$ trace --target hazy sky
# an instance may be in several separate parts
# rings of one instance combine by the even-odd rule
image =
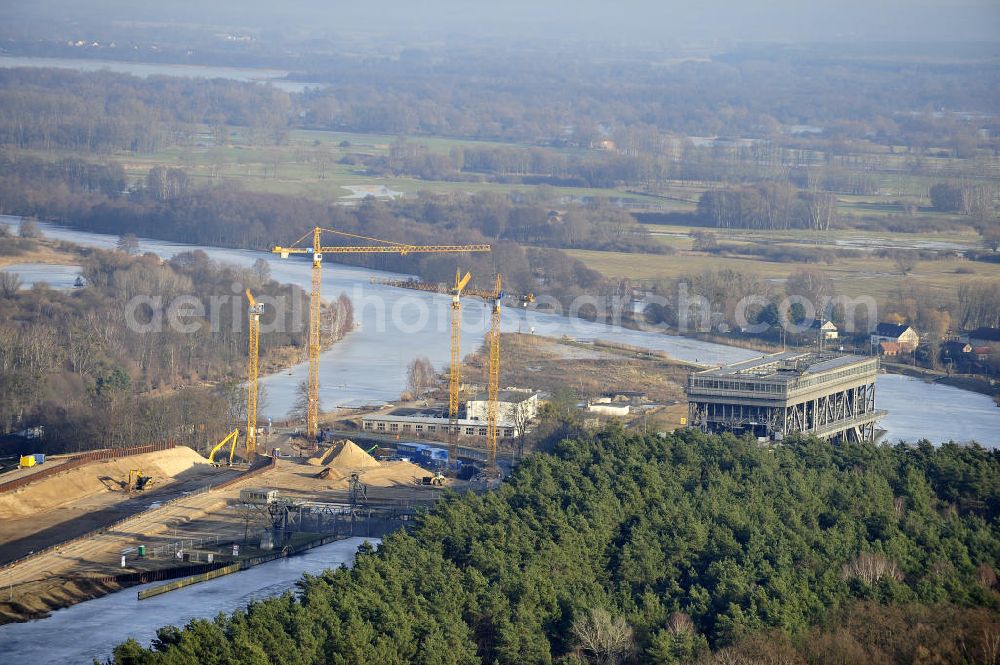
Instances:
[[[128,20],[150,20],[261,28],[277,26],[328,34],[341,31],[400,32],[410,41],[450,34],[475,35],[552,36],[626,42],[632,39],[674,41],[789,41],[848,40],[934,41],[997,40],[1000,33],[1000,0],[684,0],[620,0],[613,2],[578,0],[375,0],[346,2],[339,0],[96,0],[1,0],[0,18],[30,17],[66,24],[70,22],[92,23]]]

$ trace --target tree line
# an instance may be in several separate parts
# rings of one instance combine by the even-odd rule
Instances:
[[[221,79],[195,79],[159,76],[143,78],[103,71],[82,73],[59,69],[5,68],[0,72],[0,145],[45,150],[67,149],[98,153],[125,151],[143,153],[153,152],[178,143],[192,142],[205,127],[241,126],[249,128],[271,142],[281,140],[287,131],[292,102],[287,94],[269,87]]]
[[[989,65],[955,66],[865,60],[832,53],[813,59],[799,52],[745,48],[704,61],[689,61],[666,67],[643,56],[600,58],[578,53],[503,52],[502,56],[487,49],[435,52],[432,58],[330,56],[335,62],[301,69],[297,79],[326,82],[328,87],[310,89],[299,98],[308,127],[410,135],[441,135],[521,141],[544,141],[587,147],[607,138],[626,140],[625,132],[642,126],[689,136],[774,137],[793,145],[821,145],[863,138],[920,149],[939,144],[942,137],[957,148],[980,143],[974,128],[957,116],[922,113],[929,103],[942,108],[961,108],[989,113],[997,94],[989,87]],[[820,133],[784,134],[783,126],[806,124],[820,128]]]
[[[253,603],[230,614],[160,629],[150,650],[131,640],[115,649],[113,663],[663,663],[757,663],[912,662],[916,654],[946,662],[962,640],[972,663],[987,655],[999,634],[997,582],[1000,457],[982,447],[834,445],[816,439],[796,439],[772,450],[749,440],[687,432],[645,437],[613,427],[592,435],[580,432],[553,445],[552,452],[529,455],[496,492],[446,496],[412,531],[391,534],[378,549],[362,547],[352,566],[302,578],[295,592]],[[934,632],[920,628],[933,615]]]
[[[153,167],[140,187],[127,191],[117,189],[118,181],[99,191],[86,190],[74,171],[61,162],[47,164],[36,159],[19,157],[5,162],[8,168],[0,171],[0,213],[36,216],[62,222],[84,230],[115,234],[130,234],[192,243],[266,250],[300,237],[315,225],[412,244],[454,244],[491,242],[494,246],[493,254],[464,256],[422,255],[343,255],[337,260],[356,265],[417,274],[429,281],[447,281],[453,278],[456,259],[484,280],[501,266],[510,290],[522,293],[548,293],[567,306],[576,295],[604,287],[604,278],[555,247],[582,247],[635,250],[656,249],[644,228],[628,213],[608,205],[574,206],[558,216],[541,203],[488,193],[471,196],[423,194],[414,199],[386,202],[369,199],[354,208],[316,202],[288,195],[249,192],[228,187],[194,189],[182,170]],[[551,247],[524,247],[530,243]]]
[[[710,190],[702,194],[698,203],[698,213],[716,227],[776,230],[780,229],[801,228],[823,231],[830,229],[837,219],[836,198],[832,193],[815,191],[800,191],[785,183],[761,183],[756,185],[733,188]]]
[[[646,60],[566,62],[565,57],[507,53],[502,56],[463,52],[442,54],[446,67],[397,58],[333,56],[337,64],[299,75],[328,85],[290,94],[273,87],[221,79],[193,79],[33,68],[5,69],[0,76],[0,143],[22,148],[151,151],[173,144],[206,140],[224,145],[229,126],[245,127],[260,143],[284,142],[293,127],[410,136],[446,136],[589,148],[611,140],[623,155],[660,154],[680,136],[744,138],[764,141],[772,147],[736,144],[770,162],[780,146],[790,150],[781,160],[814,151],[836,154],[852,153],[851,143],[871,142],[923,155],[934,148],[961,159],[973,158],[980,149],[996,149],[995,139],[981,138],[977,130],[996,121],[958,114],[934,113],[929,108],[956,108],[988,115],[997,104],[987,65],[927,67],[918,63],[889,66],[852,59],[833,63],[786,58],[785,54],[740,53],[711,62],[687,62],[664,68]],[[812,126],[811,131],[795,133],[795,126]],[[910,85],[919,76],[927,88]]]

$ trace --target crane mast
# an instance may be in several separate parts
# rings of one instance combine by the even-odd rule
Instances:
[[[321,350],[320,334],[321,330],[321,310],[322,252],[318,249],[321,245],[321,228],[315,227],[313,233],[313,258],[312,262],[308,350],[309,365],[307,393],[307,436],[309,441],[315,441],[318,433],[319,398],[318,394],[319,386],[319,358]]]
[[[258,361],[260,321],[263,305],[256,302],[250,291],[246,289],[246,294],[249,304],[248,312],[249,326],[248,375],[248,390],[246,448],[248,461],[252,462],[256,451],[258,394],[259,390],[258,375]]]
[[[496,461],[497,451],[497,424],[499,405],[500,340],[501,309],[500,304],[503,296],[501,288],[502,284],[501,274],[497,274],[494,290],[490,298],[492,309],[489,336],[489,366],[487,400],[487,472],[490,477],[495,478],[497,469]]]
[[[319,389],[319,372],[322,266],[323,253],[390,253],[405,256],[411,253],[464,252],[488,252],[492,247],[488,244],[448,245],[414,245],[390,241],[319,227],[315,227],[289,246],[275,246],[272,252],[286,259],[292,254],[312,254],[312,288],[310,298],[309,344],[309,374],[307,387],[308,393],[306,432],[308,438],[313,441],[318,433]],[[368,245],[322,246],[322,233],[328,233],[341,237],[367,241],[376,244]],[[312,246],[298,246],[312,235]]]
[[[452,290],[451,323],[451,358],[449,384],[449,419],[454,423],[458,416],[460,392],[461,356],[460,344],[461,338],[461,299],[462,291],[472,277],[468,272],[462,277],[459,269],[456,269],[455,285]]]
[[[468,271],[462,278],[460,270],[456,267],[455,284],[452,290],[451,323],[451,360],[449,370],[449,465],[457,465],[457,445],[456,438],[458,429],[457,424],[461,385],[461,293],[472,277]]]
[[[466,287],[471,276],[467,273],[463,279],[457,269],[455,284],[449,291],[452,295],[451,360],[449,383],[449,431],[451,435],[450,460],[456,460],[456,445],[454,439],[460,394],[461,358],[460,344],[461,322],[461,297],[466,296],[479,297],[491,305],[491,325],[486,335],[489,348],[487,406],[487,436],[488,468],[491,473],[496,472],[497,426],[499,407],[500,336],[501,313],[500,304],[506,294],[501,290],[502,276],[498,273],[494,289],[489,291]],[[439,293],[443,292],[443,285],[412,280],[393,280],[372,278],[372,283],[415,290]],[[511,295],[512,299],[525,306],[536,301],[533,293]]]

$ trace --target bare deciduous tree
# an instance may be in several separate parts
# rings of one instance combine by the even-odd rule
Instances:
[[[905,250],[899,250],[893,252],[891,256],[899,272],[904,275],[909,274],[916,266],[918,256],[913,252]]]
[[[522,457],[524,453],[525,442],[526,438],[527,426],[531,419],[531,413],[528,399],[516,404],[512,410],[512,421],[514,425],[515,434],[518,436],[519,442],[518,456]]]
[[[992,327],[1000,325],[1000,282],[993,280],[978,280],[969,282],[964,282],[958,287],[959,314],[957,318],[963,328]]]
[[[836,199],[834,195],[827,192],[809,192],[800,195],[804,203],[808,228],[815,230],[829,230],[836,216]]]
[[[842,567],[842,577],[846,579],[857,578],[869,585],[874,584],[883,579],[890,579],[902,582],[903,576],[895,562],[882,555],[875,553],[862,553]]]
[[[271,279],[271,268],[270,264],[266,259],[258,258],[251,267],[251,271],[255,279],[261,284]]]
[[[815,309],[817,315],[828,316],[832,313],[822,311],[827,297],[833,293],[833,282],[826,274],[818,270],[807,268],[802,268],[791,274],[786,281],[785,290],[787,295],[797,295],[807,298]]]
[[[0,272],[0,292],[2,292],[5,297],[10,298],[14,296],[22,286],[22,280],[18,274],[9,272]]]
[[[408,388],[413,395],[417,396],[431,388],[435,382],[435,373],[429,358],[423,357],[412,360],[408,367]]]
[[[139,244],[138,239],[133,233],[127,233],[119,236],[119,238],[116,244],[116,249],[128,255],[133,255],[139,252]]]
[[[981,230],[980,233],[985,247],[996,253],[1000,247],[1000,224],[994,224]]]
[[[587,613],[577,618],[572,627],[572,632],[580,649],[586,656],[590,662],[599,663],[603,665],[615,665],[628,659],[635,650],[635,640],[633,628],[621,617],[613,617],[610,612],[602,608],[593,608]]]
[[[20,222],[19,229],[19,236],[22,238],[41,238],[42,234],[35,220],[29,218],[25,218]]]
[[[305,421],[307,416],[309,400],[308,389],[308,385],[307,381],[301,381],[296,390],[296,396],[290,414],[293,418]]]
[[[696,632],[695,624],[688,614],[681,612],[674,612],[670,617],[668,621],[667,628],[672,634],[677,635]]]

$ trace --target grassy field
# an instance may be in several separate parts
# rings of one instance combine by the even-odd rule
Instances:
[[[760,276],[778,284],[792,273],[803,268],[816,268],[829,275],[837,288],[837,293],[853,297],[870,296],[881,302],[909,283],[926,289],[929,294],[954,298],[959,285],[972,279],[1000,279],[1000,264],[976,262],[955,258],[918,262],[908,275],[903,275],[893,261],[868,255],[856,258],[840,258],[832,265],[812,263],[773,262],[747,257],[730,257],[691,252],[665,256],[583,250],[567,250],[570,255],[581,260],[592,269],[612,278],[647,279],[675,279],[683,275],[692,275],[707,270],[731,269]]]
[[[537,185],[441,181],[401,177],[375,177],[365,174],[361,167],[340,163],[341,159],[350,154],[386,155],[398,137],[386,135],[300,130],[290,132],[288,143],[281,145],[251,145],[238,128],[229,134],[230,145],[216,147],[208,131],[198,136],[194,145],[174,146],[149,154],[124,153],[95,155],[66,152],[41,152],[27,153],[49,160],[74,157],[97,161],[109,161],[121,164],[130,178],[138,182],[155,166],[183,168],[199,185],[236,184],[248,190],[296,195],[327,202],[343,201],[352,193],[343,187],[381,184],[391,190],[409,194],[425,191],[440,193],[496,192],[501,193],[517,192],[528,193],[540,189]],[[546,197],[610,197],[626,198],[640,204],[673,205],[670,201],[613,188],[545,187]],[[454,148],[485,147],[516,147],[516,144],[429,137],[407,138],[410,144],[427,146],[432,152],[446,154]],[[681,202],[676,205],[678,210],[692,209],[692,205]],[[560,150],[567,155],[582,154],[582,150]]]
[[[32,154],[47,159],[71,157],[120,163],[134,181],[142,180],[153,166],[181,167],[200,185],[235,184],[248,190],[289,194],[321,201],[340,202],[352,193],[343,187],[381,184],[391,190],[411,194],[422,191],[445,193],[489,192],[543,192],[548,201],[586,197],[620,198],[663,213],[692,213],[702,192],[719,184],[684,181],[669,181],[655,185],[656,196],[618,188],[585,188],[428,180],[403,177],[378,178],[365,174],[362,168],[339,162],[348,155],[386,156],[400,136],[312,130],[291,130],[282,146],[252,143],[245,128],[230,127],[225,146],[217,146],[209,127],[205,127],[186,145],[173,146],[150,154],[124,153],[97,155],[62,152],[36,152]],[[876,221],[905,212],[902,203],[924,207],[916,215],[955,222],[955,216],[943,216],[928,209],[927,191],[932,184],[947,178],[952,165],[948,158],[924,157],[919,158],[942,175],[914,175],[903,168],[913,157],[901,154],[879,156],[891,172],[875,174],[884,193],[878,196],[838,196],[838,214],[847,219]],[[409,144],[426,146],[432,153],[447,154],[455,149],[533,147],[523,144],[451,138],[418,136],[405,138]],[[580,157],[590,152],[576,148],[547,148],[567,157]],[[984,166],[984,176],[1000,168],[991,163]]]
[[[45,240],[31,241],[31,246],[24,249],[0,255],[0,272],[7,266],[23,264],[75,265],[82,260],[82,254],[72,251],[74,246],[68,244]]]

